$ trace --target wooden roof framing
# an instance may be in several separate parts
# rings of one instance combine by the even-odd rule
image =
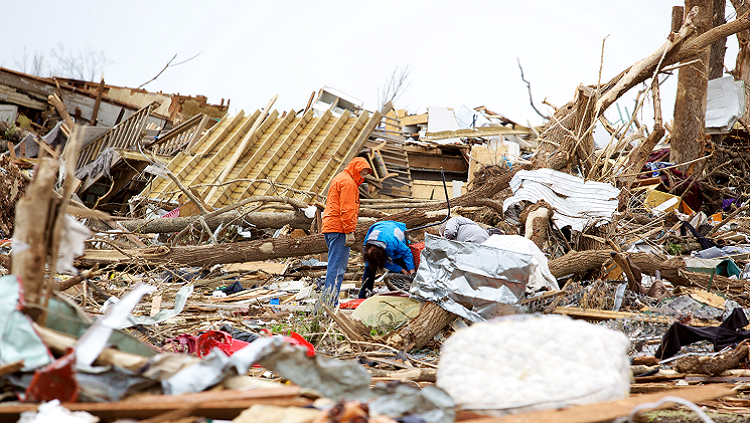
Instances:
[[[241,112],[235,116],[225,118],[216,125],[188,150],[177,154],[167,166],[184,185],[194,187],[206,203],[213,207],[222,207],[249,197],[275,193],[275,187],[265,180],[307,192],[324,191],[330,181],[357,153],[382,116],[377,112],[371,116],[366,112],[356,116],[347,111],[337,118],[329,111],[318,117],[313,117],[313,110],[300,116],[292,111],[280,116],[278,111],[274,110],[264,119],[260,110],[247,117]],[[156,179],[141,195],[164,201],[175,201],[180,192],[171,180]]]

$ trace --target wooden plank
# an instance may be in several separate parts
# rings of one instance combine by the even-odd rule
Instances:
[[[620,400],[572,407],[558,410],[546,410],[502,417],[490,417],[466,420],[465,423],[593,423],[612,420],[618,417],[627,416],[635,406],[646,403],[655,402],[666,396],[674,396],[682,398],[694,403],[730,395],[734,392],[730,387],[711,385],[692,388],[675,389],[664,393],[647,394]],[[678,404],[672,403],[666,403],[656,408],[661,409],[673,407]]]
[[[529,129],[514,129],[503,127],[479,127],[481,128],[454,130],[456,131],[427,132],[424,138],[419,139],[423,141],[432,141],[453,138],[480,137],[484,137],[504,135],[533,135],[533,132]]]
[[[0,377],[20,371],[23,367],[25,361],[22,360],[11,363],[0,365]]]
[[[572,307],[558,307],[554,309],[554,313],[570,316],[570,317],[596,321],[618,319],[629,319],[657,323],[670,324],[674,323],[674,318],[666,316],[653,316],[640,313],[617,312],[613,311],[593,309],[584,309]],[[704,327],[712,327],[719,326],[721,322],[700,321],[694,318],[690,324],[691,326]]]
[[[334,176],[344,169],[347,164],[357,155],[367,139],[368,139],[374,128],[380,123],[382,116],[379,111],[375,111],[357,137],[349,149],[345,154],[336,170],[332,174]],[[321,195],[326,196],[330,185],[330,178]]]
[[[290,158],[286,160],[284,166],[280,169],[278,174],[272,180],[277,183],[285,182],[291,173],[293,168],[297,166],[302,155],[306,153],[314,140],[330,119],[332,115],[329,109],[320,117],[319,117],[305,137],[301,141],[299,145],[293,153]],[[262,195],[268,195],[272,194],[274,190],[273,186],[269,186]],[[310,120],[308,122],[312,121],[313,110],[310,110],[305,114],[310,116]]]
[[[97,89],[97,93],[90,121],[91,126],[97,126],[97,118],[100,105],[103,93],[105,82],[102,74],[101,80]]]
[[[251,140],[256,134],[256,132],[260,125],[268,114],[270,109],[278,98],[278,94],[271,98],[266,106],[263,110],[263,117],[256,122],[247,135],[241,142],[237,149],[217,179],[216,183],[222,183],[234,167],[237,162],[244,153]],[[205,198],[213,198],[219,188],[214,186]]]
[[[421,124],[427,124],[429,120],[429,116],[428,113],[417,115],[412,115],[400,117],[401,127],[407,126],[411,126]]]
[[[291,184],[292,188],[296,188],[300,187],[310,174],[315,165],[339,132],[346,122],[351,114],[348,110],[345,110],[341,117],[336,120],[334,124],[329,130],[322,141],[301,168],[299,173]]]
[[[72,411],[85,411],[106,420],[127,418],[142,419],[150,418],[171,411],[196,406],[193,414],[209,417],[215,419],[233,419],[243,411],[255,404],[286,406],[308,406],[312,401],[298,397],[300,387],[256,389],[241,391],[228,390],[203,392],[195,394],[171,395],[149,395],[118,402],[90,403],[63,403],[62,406]],[[36,411],[39,404],[24,404],[12,406],[0,407],[0,420],[7,421],[15,421],[20,413],[26,411]]]
[[[260,179],[265,178],[267,173],[275,164],[278,159],[274,156],[283,154],[283,152],[295,138],[299,126],[303,119],[298,120],[297,124],[289,130],[287,136],[277,142],[278,139],[294,120],[297,115],[292,111],[287,114],[284,118],[280,120],[275,129],[268,135],[266,139],[237,173],[231,173],[233,179],[247,178],[254,179]],[[251,195],[250,183],[243,181],[244,183],[239,182],[226,186],[224,195],[220,196],[216,204],[219,205],[226,205],[228,199],[238,201]],[[268,152],[271,148],[275,148],[273,152],[269,156]]]
[[[336,175],[339,168],[343,169],[348,163],[343,161],[348,151],[354,147],[352,140],[360,133],[367,121],[366,113],[363,112],[343,137],[337,137],[340,141],[327,162],[322,167],[321,171],[309,186],[307,190],[312,191],[318,189],[322,189],[326,183]]]

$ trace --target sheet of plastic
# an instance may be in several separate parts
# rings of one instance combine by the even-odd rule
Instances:
[[[0,276],[0,363],[12,363],[24,359],[24,372],[52,363],[53,357],[42,340],[33,328],[29,317],[20,311],[24,303],[20,281],[15,275]]]

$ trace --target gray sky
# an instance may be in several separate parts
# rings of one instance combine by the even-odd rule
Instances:
[[[280,96],[274,107],[280,110],[303,109],[311,93],[326,84],[365,102],[365,109],[377,109],[377,90],[396,66],[411,66],[408,89],[395,106],[415,110],[432,106],[483,106],[520,122],[542,122],[529,105],[526,87],[521,80],[516,58],[520,58],[538,107],[545,98],[559,107],[572,98],[577,85],[597,83],[605,36],[602,81],[606,81],[663,44],[671,23],[671,7],[680,1],[640,0],[621,2],[598,0],[473,1],[415,0],[322,0],[318,1],[158,0],[23,0],[0,0],[3,10],[26,11],[4,20],[0,32],[5,42],[0,52],[0,66],[16,69],[24,54],[38,52],[48,56],[58,42],[68,51],[103,50],[111,62],[103,71],[109,84],[136,87],[156,75],[175,53],[179,62],[200,53],[193,61],[166,70],[147,90],[206,96],[213,104],[230,97],[230,112],[262,108],[275,93]],[[676,76],[663,88],[665,120],[671,120]],[[732,70],[737,50],[736,37],[729,38],[726,63]],[[619,103],[632,111],[632,99]],[[613,106],[608,117],[616,119],[617,111]],[[643,117],[653,117],[650,106]],[[735,15],[729,4],[727,14]]]

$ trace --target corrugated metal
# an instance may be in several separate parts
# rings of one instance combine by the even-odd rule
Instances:
[[[532,171],[521,170],[511,179],[510,186],[515,195],[504,201],[503,206],[504,213],[507,220],[519,224],[518,217],[524,208],[523,200],[534,204],[539,200],[543,199],[555,208],[553,219],[558,227],[571,226],[572,230],[582,231],[584,227],[592,225],[598,226],[611,221],[613,215],[617,209],[620,190],[606,183],[590,181],[565,173],[546,168]]]

